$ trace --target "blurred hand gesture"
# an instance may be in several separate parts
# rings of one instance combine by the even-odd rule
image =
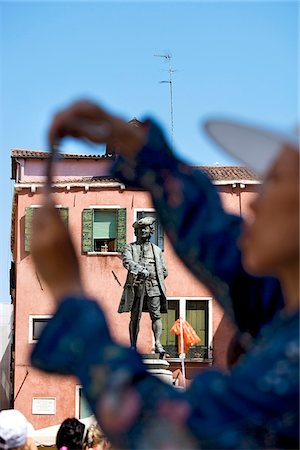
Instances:
[[[89,101],[82,100],[72,104],[72,105],[56,114],[50,126],[48,136],[49,143],[51,149],[61,139],[66,136],[89,140],[96,143],[107,143],[112,145],[117,148],[119,152],[127,156],[132,156],[144,145],[147,126],[137,127],[132,127],[125,121],[115,116],[111,115],[99,106]]]
[[[37,209],[33,217],[32,226],[32,231],[31,252],[37,271],[46,283],[55,299],[59,302],[67,295],[83,295],[83,289],[81,280],[78,260],[75,251],[70,235],[66,226],[62,220],[57,209],[52,202],[50,197],[46,197],[46,202],[44,206]]]

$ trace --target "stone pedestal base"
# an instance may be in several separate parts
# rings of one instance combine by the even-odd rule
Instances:
[[[156,376],[166,383],[171,384],[173,383],[173,377],[172,373],[168,368],[170,364],[165,360],[159,358],[159,354],[153,353],[149,354],[144,354],[142,355],[143,361],[147,368],[147,371],[153,375]]]

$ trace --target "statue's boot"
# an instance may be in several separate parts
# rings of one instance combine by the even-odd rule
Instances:
[[[139,329],[139,325],[133,320],[131,320],[129,325],[129,329],[130,341],[131,349],[136,349],[137,337],[138,337]]]
[[[158,319],[152,322],[152,329],[154,334],[155,342],[155,353],[159,353],[161,355],[165,354],[166,352],[160,341],[160,339],[162,332],[162,323],[161,319]]]

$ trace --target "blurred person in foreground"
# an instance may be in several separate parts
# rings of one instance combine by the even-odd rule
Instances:
[[[66,418],[62,423],[57,433],[56,438],[56,446],[58,450],[82,450],[85,427],[85,425],[76,418]]]
[[[81,280],[79,266],[70,235],[60,218],[49,195],[45,197],[45,203],[35,216],[33,226],[32,254],[38,271],[47,283],[58,305],[58,310],[46,327],[32,354],[33,365],[49,372],[77,375],[100,425],[114,446],[129,449],[163,449],[222,448],[227,449],[298,448],[299,392],[298,380],[299,365],[299,151],[296,139],[237,124],[210,122],[206,128],[216,142],[265,173],[261,191],[251,205],[252,219],[244,226],[241,218],[226,213],[221,206],[218,194],[204,174],[181,161],[171,152],[158,126],[148,120],[141,128],[131,128],[125,121],[111,115],[93,103],[83,101],[74,104],[56,116],[50,128],[49,137],[51,145],[66,135],[114,145],[120,155],[112,172],[127,185],[149,190],[163,226],[177,253],[196,276],[209,287],[228,315],[236,324],[242,336],[247,336],[247,351],[228,375],[218,370],[209,370],[197,376],[185,393],[179,392],[147,373],[138,352],[116,345],[111,338],[104,315],[98,303],[86,295]]]
[[[34,430],[33,426],[28,422],[26,418],[19,410],[13,409],[0,411],[0,449],[5,450],[11,449],[18,450],[37,450],[37,446],[35,444],[33,440]]]

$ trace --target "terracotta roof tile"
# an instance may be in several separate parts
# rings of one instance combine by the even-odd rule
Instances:
[[[239,166],[219,166],[196,166],[200,169],[213,181],[224,181],[228,180],[236,181],[240,180],[251,181],[258,181],[259,177],[250,169],[245,167]]]
[[[12,149],[11,151],[11,155],[13,158],[16,157],[44,159],[49,157],[49,152],[43,151],[32,150],[20,149]],[[105,154],[99,155],[101,154],[77,154],[63,153],[59,153],[60,156],[64,159],[110,159],[113,157],[112,156]]]
[[[240,166],[218,166],[220,165],[211,166],[201,165],[203,166],[195,166],[200,169],[213,181],[259,181],[260,179],[251,169]],[[17,149],[12,149],[11,154],[12,157],[35,158],[43,159],[48,157],[49,152],[33,150]],[[67,159],[114,159],[114,155],[109,155],[105,154],[101,155],[93,154],[70,154],[61,153],[62,158]],[[99,177],[85,177],[85,181],[83,178],[77,178],[75,182],[84,181],[94,182],[95,180],[99,181]],[[73,182],[68,177],[67,181]]]
[[[88,177],[60,177],[56,180],[54,176],[54,179],[53,183],[56,184],[80,183],[83,184],[89,183],[106,182],[114,182],[118,181],[117,179],[112,177],[113,176],[106,175],[108,176]],[[25,184],[43,184],[44,180],[40,178],[38,180],[35,178],[27,178],[20,183]]]

